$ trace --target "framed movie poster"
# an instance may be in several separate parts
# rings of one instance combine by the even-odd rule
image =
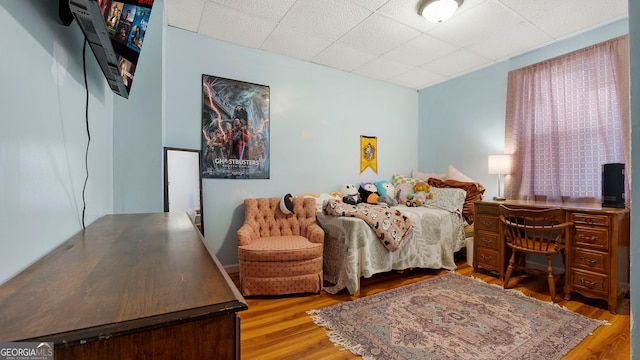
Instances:
[[[270,90],[268,86],[260,85],[203,74],[202,79],[202,178],[251,179],[269,179],[269,146],[270,142],[269,131]]]

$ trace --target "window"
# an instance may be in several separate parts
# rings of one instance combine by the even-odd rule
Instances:
[[[630,163],[629,70],[628,37],[624,36],[509,73],[507,99],[505,151],[513,155],[513,165],[512,176],[508,179],[505,192],[509,198],[520,199],[542,198],[555,201],[589,199],[600,202],[602,191],[601,179],[602,165],[606,163]],[[629,194],[630,171],[626,170],[626,193]]]

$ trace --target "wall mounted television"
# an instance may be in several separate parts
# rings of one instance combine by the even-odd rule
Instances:
[[[81,28],[100,67],[110,87],[114,93],[125,98],[129,96],[146,32],[154,0],[68,0],[69,9]]]

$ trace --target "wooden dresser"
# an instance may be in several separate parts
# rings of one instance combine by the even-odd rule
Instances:
[[[510,252],[504,241],[498,216],[499,205],[504,204],[513,207],[538,208],[560,208],[564,210],[566,219],[574,224],[567,257],[569,273],[565,278],[565,299],[569,300],[571,292],[577,292],[588,297],[607,300],[609,311],[615,312],[619,296],[628,290],[629,276],[629,209],[607,208],[591,204],[565,203],[560,204],[536,201],[523,201],[509,200],[499,202],[493,201],[481,201],[475,203],[474,216],[474,245],[473,262],[474,272],[477,272],[479,267],[497,272],[500,280],[504,280]]]
[[[54,342],[54,359],[239,359],[239,320],[236,312],[247,309],[245,301],[216,258],[209,254],[198,231],[185,213],[156,213],[150,214],[110,215],[102,217],[0,287],[0,340],[13,342],[38,341]]]

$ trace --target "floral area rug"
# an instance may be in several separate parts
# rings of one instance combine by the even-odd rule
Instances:
[[[501,287],[454,273],[447,274],[355,300],[308,312],[313,318],[315,323],[329,329],[328,335],[335,345],[345,348],[367,360],[372,359],[435,359],[439,360],[468,359],[521,359],[544,360],[559,359],[604,323],[567,310],[555,304],[538,300],[527,296],[516,290],[505,290]]]

